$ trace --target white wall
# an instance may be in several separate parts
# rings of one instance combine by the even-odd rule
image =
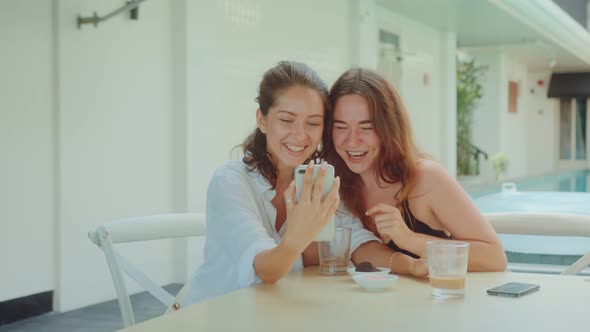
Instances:
[[[529,73],[525,64],[518,63],[506,56],[501,48],[481,50],[468,50],[475,59],[477,65],[489,66],[482,80],[483,96],[474,112],[473,137],[474,144],[487,152],[492,156],[501,152],[506,154],[509,159],[509,167],[505,175],[506,179],[520,178],[551,173],[557,169],[557,159],[556,150],[558,142],[556,121],[559,104],[558,99],[547,99],[547,90],[551,72]],[[519,93],[516,113],[508,113],[508,83],[511,79],[519,84]],[[484,176],[491,177],[492,173],[490,161],[482,163]],[[537,86],[537,80],[543,80],[543,86]]]
[[[504,105],[499,98],[503,85],[501,84],[503,67],[503,58],[501,52],[497,51],[493,52],[482,52],[470,51],[469,53],[474,57],[476,66],[484,66],[487,68],[481,77],[480,82],[482,86],[482,97],[477,103],[473,117],[472,132],[473,144],[489,154],[490,156],[501,151],[499,139],[501,130],[500,123],[500,111]]]
[[[347,3],[335,0],[318,2],[312,0],[278,3],[271,0],[250,1],[245,3],[237,2],[213,2],[204,0],[187,2],[187,17],[199,18],[188,20],[187,35],[188,85],[187,109],[189,205],[192,209],[203,209],[205,200],[206,185],[213,170],[229,157],[231,149],[242,141],[255,127],[255,113],[257,106],[254,101],[263,72],[281,60],[288,59],[305,62],[317,71],[330,86],[350,64],[349,15]],[[217,144],[210,144],[213,137]],[[203,18],[202,12],[209,13]]]
[[[399,35],[403,59],[401,63],[401,84],[397,87],[409,112],[412,126],[417,144],[425,152],[431,155],[436,159],[450,162],[444,158],[448,152],[445,139],[442,135],[446,132],[448,108],[442,101],[441,93],[456,93],[448,90],[448,75],[441,75],[443,71],[441,64],[443,50],[448,47],[447,40],[449,36],[425,25],[407,18],[382,7],[378,7],[377,20],[379,28],[384,29]],[[456,113],[454,106],[451,113]]]
[[[53,59],[52,46],[50,2],[44,1],[0,1],[0,226],[0,251],[1,273],[0,302],[27,294],[32,294],[53,289],[54,279],[53,273],[54,256],[53,252],[54,188],[53,126],[52,63]]]
[[[57,123],[59,134],[58,150],[59,166],[58,182],[59,202],[59,226],[56,237],[58,262],[57,268],[59,296],[56,303],[58,310],[69,310],[79,306],[112,298],[114,294],[104,259],[96,247],[90,245],[84,233],[103,222],[122,217],[173,212],[174,199],[173,174],[175,161],[173,157],[172,65],[171,3],[163,1],[149,1],[141,6],[139,21],[132,21],[123,16],[117,16],[97,27],[86,26],[78,30],[73,20],[78,14],[106,13],[121,6],[121,1],[68,0],[58,2],[56,19],[59,60],[58,64],[59,108]],[[172,282],[172,246],[167,243],[130,246],[123,251],[131,260],[135,261],[160,282]]]
[[[149,1],[141,5],[138,22],[119,15],[96,27],[88,26],[77,29],[74,19],[79,15],[103,14],[120,7],[121,1],[57,0],[44,6],[13,0],[1,2],[2,40],[8,51],[2,53],[1,69],[11,75],[2,77],[1,112],[2,181],[9,185],[0,187],[4,205],[0,216],[3,223],[0,260],[12,263],[3,272],[3,286],[0,301],[52,289],[56,291],[55,309],[63,311],[116,297],[107,267],[99,250],[88,241],[85,233],[106,221],[121,217],[181,211],[203,211],[207,184],[212,170],[230,157],[230,149],[242,140],[254,127],[257,85],[264,71],[285,58],[309,63],[330,85],[351,63],[350,28],[352,12],[348,4],[335,0],[330,2],[276,3],[272,1],[229,2],[193,1]],[[199,244],[189,243],[187,258],[183,253],[187,247],[184,242],[166,242],[123,246],[120,251],[162,284],[177,281],[195,267],[183,268],[186,260],[191,266]],[[130,283],[132,293],[139,289]],[[20,249],[15,260],[15,246]]]
[[[447,31],[441,31],[440,67],[441,71],[440,79],[441,103],[441,126],[440,153],[441,161],[452,176],[456,176],[457,172],[457,97],[456,89],[457,83],[457,37],[456,33]]]
[[[527,73],[526,67],[514,62],[505,56],[501,48],[482,51],[473,50],[469,52],[474,58],[477,66],[483,66],[487,68],[479,80],[482,85],[482,98],[478,101],[474,112],[472,130],[473,144],[487,153],[491,157],[499,153],[505,153],[509,160],[509,166],[504,178],[523,177],[526,173],[526,115],[527,103],[525,91]],[[510,80],[515,81],[519,84],[519,94],[516,113],[508,113],[508,86]],[[482,157],[480,174],[489,181],[493,176],[490,160],[485,161]]]
[[[547,93],[551,72],[538,72],[536,73],[529,73],[523,93],[528,96],[528,104],[524,110],[526,118],[526,145],[527,175],[531,176],[551,173],[557,170],[558,150],[558,128],[556,125],[559,120],[559,99],[547,99]],[[542,81],[542,85],[538,85],[537,81]]]
[[[74,21],[78,14],[105,13],[121,5],[121,1],[60,1],[37,3],[13,0],[0,2],[1,37],[3,48],[1,54],[0,142],[2,155],[0,192],[2,232],[0,243],[0,259],[3,263],[2,279],[0,301],[55,289],[55,309],[62,311],[113,298],[114,290],[101,252],[88,241],[86,233],[101,223],[119,217],[172,212],[175,198],[173,180],[174,158],[172,146],[173,133],[171,18],[169,2],[148,2],[141,7],[139,22],[132,22],[123,17],[116,17],[96,28],[89,25],[78,31]],[[163,283],[175,282],[171,243],[121,248],[124,253]],[[139,289],[132,284],[131,291]]]
[[[530,106],[526,90],[528,72],[526,66],[516,62],[505,56],[504,57],[504,78],[501,82],[500,97],[500,106],[498,110],[500,111],[500,128],[502,128],[500,138],[500,151],[505,152],[509,159],[509,167],[506,173],[506,178],[517,178],[527,176],[526,160],[527,154],[527,134],[528,120],[527,112]],[[518,83],[517,112],[508,113],[508,99],[509,81],[514,81]]]
[[[350,50],[351,57],[349,65],[374,69],[378,68],[379,47],[378,20],[377,13],[383,9],[377,5],[374,0],[349,0],[350,6],[349,12]]]

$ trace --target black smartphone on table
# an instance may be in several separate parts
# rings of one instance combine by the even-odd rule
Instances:
[[[519,297],[539,290],[541,285],[536,284],[522,283],[514,282],[510,282],[487,290],[487,294],[497,296],[515,297]]]

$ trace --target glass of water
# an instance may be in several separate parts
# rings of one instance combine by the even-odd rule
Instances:
[[[346,273],[346,271],[350,261],[351,237],[352,229],[348,227],[337,227],[334,236],[331,241],[318,241],[318,245],[320,268],[320,274],[325,275],[333,275]]]

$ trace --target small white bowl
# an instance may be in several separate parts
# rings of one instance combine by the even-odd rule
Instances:
[[[384,275],[365,274],[357,275],[351,277],[359,286],[368,291],[381,291],[392,287],[395,282],[397,281],[398,277],[397,275],[388,274]]]
[[[385,275],[389,274],[390,270],[389,268],[379,267],[376,268],[380,270],[379,271],[369,272],[360,272],[356,271],[356,267],[353,267],[355,266],[347,268],[347,270],[348,274],[352,276],[361,275]]]

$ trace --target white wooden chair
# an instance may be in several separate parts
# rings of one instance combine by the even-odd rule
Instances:
[[[156,215],[121,219],[105,223],[93,231],[88,232],[88,236],[93,243],[100,247],[104,254],[111,274],[116,291],[123,321],[126,327],[136,324],[128,292],[122,271],[124,271],[133,279],[168,308],[166,312],[178,310],[183,302],[190,285],[190,278],[176,297],[165,290],[132,264],[115,250],[112,244],[162,239],[199,236],[205,236],[205,218],[203,214],[195,214],[183,213],[181,214],[172,214]]]
[[[507,212],[499,212],[497,213],[484,213],[483,215],[492,226],[498,234],[530,235],[549,236],[580,237],[586,237],[590,238],[590,215],[558,213]],[[590,247],[588,252],[570,266],[556,266],[536,264],[521,264],[513,263],[509,264],[509,270],[519,272],[558,273],[571,275],[580,273],[583,270],[590,264]]]

